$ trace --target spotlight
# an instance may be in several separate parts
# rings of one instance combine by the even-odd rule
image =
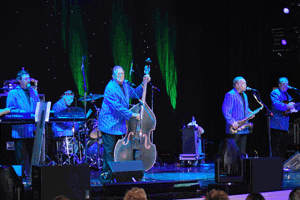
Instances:
[[[287,46],[287,43],[285,39],[282,39],[281,42],[281,44],[285,46],[286,44]]]
[[[283,11],[285,14],[289,14],[289,8],[285,7],[283,10]]]

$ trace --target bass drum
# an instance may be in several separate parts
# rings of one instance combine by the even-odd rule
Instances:
[[[59,152],[63,155],[69,155],[78,153],[79,148],[78,147],[78,141],[75,137],[73,142],[73,137],[62,137],[57,140],[57,148],[58,152]],[[73,145],[74,142],[74,147]]]
[[[102,143],[103,144],[102,138],[99,138],[99,140],[97,143],[97,139],[87,139],[86,146],[87,144],[87,163],[92,167],[97,169],[101,169],[102,168],[103,158],[103,153],[104,151]],[[85,163],[85,155],[82,159],[82,163]],[[99,149],[99,154],[98,152]]]

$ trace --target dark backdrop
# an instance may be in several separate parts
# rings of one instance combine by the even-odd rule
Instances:
[[[157,0],[147,1],[126,0],[124,10],[129,19],[129,24],[132,28],[133,56],[139,69],[143,69],[145,59],[149,57],[153,60],[151,73],[152,83],[162,90],[154,92],[154,112],[157,118],[157,126],[153,136],[159,155],[166,160],[176,160],[181,150],[181,129],[183,124],[187,124],[194,115],[198,123],[206,130],[202,137],[214,143],[207,145],[206,152],[211,159],[215,154],[225,131],[225,121],[223,117],[221,108],[225,93],[232,89],[232,80],[237,76],[243,76],[247,81],[249,87],[256,88],[260,93],[261,99],[270,107],[269,93],[277,84],[278,78],[282,76],[288,77],[292,86],[300,88],[299,73],[299,62],[296,56],[285,58],[272,53],[271,29],[282,27],[297,27],[297,19],[291,15],[285,16],[282,12],[284,2],[267,0],[263,1],[176,1],[166,0],[162,2]],[[30,72],[31,77],[39,80],[39,93],[45,94],[46,100],[55,103],[63,92],[69,89],[76,91],[68,60],[68,56],[64,53],[61,38],[61,22],[58,15],[54,15],[54,8],[62,1],[19,0],[11,1],[5,0],[0,3],[0,18],[1,22],[0,43],[1,67],[0,81],[15,78],[17,72],[23,67]],[[111,70],[114,65],[109,40],[109,29],[112,1],[78,0],[88,41],[89,65],[89,78],[90,92],[96,94],[103,94],[105,86],[111,77]],[[178,94],[176,112],[172,111],[169,98],[166,92],[156,55],[155,38],[155,28],[153,24],[153,13],[156,8],[160,8],[162,13],[168,11],[170,19],[176,28],[176,41],[175,58],[178,74],[178,81],[177,90]],[[254,126],[254,131],[249,137],[247,148],[248,155],[253,155],[253,150],[257,150],[260,156],[269,156],[266,109],[264,109],[253,118]],[[251,108],[253,110],[260,106],[253,97],[251,92],[247,92]],[[150,91],[148,89],[148,104],[151,105]],[[102,99],[95,102],[100,108]],[[140,82],[139,78],[135,76],[135,84]]]

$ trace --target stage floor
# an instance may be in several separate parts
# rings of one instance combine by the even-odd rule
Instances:
[[[208,185],[215,184],[215,167],[214,163],[208,163],[206,164],[201,164],[197,167],[182,167],[178,164],[168,164],[165,166],[154,166],[149,170],[145,172],[142,182],[147,183],[156,183],[160,184],[166,182],[166,183],[171,182],[177,183],[182,186],[175,186],[179,191],[173,190],[168,193],[174,193],[170,199],[181,199],[202,198],[206,193],[208,189]],[[264,193],[269,199],[274,197],[278,194],[280,197],[283,193],[285,195],[287,190],[291,190],[295,188],[300,186],[300,170],[295,171],[284,171],[283,173],[282,190],[286,192],[268,193]],[[97,191],[99,196],[103,190],[103,186],[99,180],[99,171],[91,171],[91,186]],[[188,189],[187,185],[191,185],[195,186],[196,183],[199,188],[195,187]],[[164,195],[158,196],[153,195],[153,198],[162,197],[168,199]],[[179,193],[183,192],[186,194],[182,197]],[[135,187],[139,187],[139,185],[132,185]],[[92,196],[96,197],[98,195],[97,194]],[[237,197],[241,197],[241,195],[237,195]],[[179,187],[182,187],[180,191]],[[186,189],[182,189],[182,188],[186,187]],[[235,199],[240,199],[238,198],[232,198]]]
[[[155,166],[145,172],[144,177],[141,182],[135,183],[120,183],[114,184],[114,183],[102,185],[99,179],[100,175],[100,171],[96,170],[91,170],[91,199],[123,199],[125,192],[132,187],[140,187],[146,190],[149,199],[202,199],[208,190],[208,185],[215,184],[215,167],[214,163],[208,163],[204,164],[201,164],[197,167],[182,167],[178,164],[168,164],[165,166]],[[300,186],[300,170],[295,171],[284,171],[281,192],[277,191],[273,192],[270,191],[263,194],[267,199],[276,199],[275,196],[282,199],[283,195],[286,197],[291,190]],[[241,195],[231,194],[232,199],[245,199],[246,195]]]

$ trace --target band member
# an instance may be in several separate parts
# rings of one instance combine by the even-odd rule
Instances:
[[[52,108],[53,111],[55,112],[59,112],[68,108],[73,102],[74,98],[74,94],[71,90],[67,90],[61,95],[61,99],[54,104]],[[72,129],[73,125],[73,122],[62,122],[60,123],[53,123],[52,125],[52,129],[54,133],[54,137],[71,136],[73,135]]]
[[[56,149],[58,154],[57,155],[58,162],[63,162],[63,157],[58,158],[60,157],[58,156],[66,155],[70,155],[74,153],[77,153],[79,149],[78,140],[74,137],[73,136],[78,132],[79,126],[80,123],[76,122],[62,122],[58,123],[53,123],[52,125],[53,135],[55,139],[57,149]],[[70,112],[70,116],[72,116],[72,114],[73,110],[68,111],[68,109],[71,105],[73,102],[74,98],[74,94],[71,90],[67,90],[61,95],[61,99],[54,104],[52,110],[56,113],[58,113],[62,111],[67,110],[67,112]],[[71,161],[67,159],[67,162],[71,163]]]
[[[244,92],[247,86],[246,80],[242,77],[236,77],[233,81],[233,89],[227,93],[226,92],[225,98],[223,102],[222,109],[224,117],[226,121],[226,137],[225,141],[222,145],[221,150],[224,151],[223,154],[227,155],[229,160],[228,163],[232,162],[234,163],[236,158],[231,157],[228,155],[236,155],[245,154],[246,150],[246,142],[247,136],[250,132],[248,128],[242,129],[244,130],[239,131],[235,134],[231,134],[229,130],[231,125],[236,130],[239,126],[238,121],[252,114],[252,112],[249,108],[248,100],[247,96]],[[229,171],[231,170],[230,167],[228,167]],[[232,151],[229,154],[228,151]]]
[[[102,134],[103,145],[104,149],[103,162],[103,166],[102,173],[100,178],[101,182],[110,181],[111,177],[111,172],[109,171],[109,167],[108,162],[114,162],[114,149],[118,139],[121,139],[121,135],[126,134],[126,121],[133,117],[139,120],[140,119],[140,115],[129,110],[129,98],[140,98],[142,94],[142,84],[136,88],[132,88],[129,84],[124,82],[124,69],[120,66],[114,66],[112,73],[112,79],[107,85],[105,89],[103,102],[101,111],[99,116],[98,127]],[[147,81],[150,81],[150,77],[146,75]]]
[[[16,80],[21,84],[9,92],[6,103],[6,107],[13,108],[12,112],[35,112],[37,103],[40,101],[37,91],[31,87],[30,82],[30,76],[28,72],[24,70],[20,70],[17,74]],[[12,125],[12,137],[16,139],[15,148],[15,153],[17,164],[22,166],[23,175],[28,175],[30,171],[30,164],[32,153],[34,138],[35,124],[22,124],[20,125]]]
[[[276,157],[282,157],[284,160],[286,156],[286,151],[289,144],[293,143],[293,137],[288,135],[289,123],[289,116],[284,115],[283,112],[287,111],[288,110],[294,109],[294,103],[290,102],[290,103],[286,103],[288,102],[292,100],[292,98],[287,92],[289,83],[287,78],[285,77],[280,77],[278,83],[278,88],[274,90],[270,93],[270,95],[272,102],[272,109],[273,117],[271,117],[270,123],[271,133],[271,137],[272,155]],[[287,101],[285,104],[284,101]]]

